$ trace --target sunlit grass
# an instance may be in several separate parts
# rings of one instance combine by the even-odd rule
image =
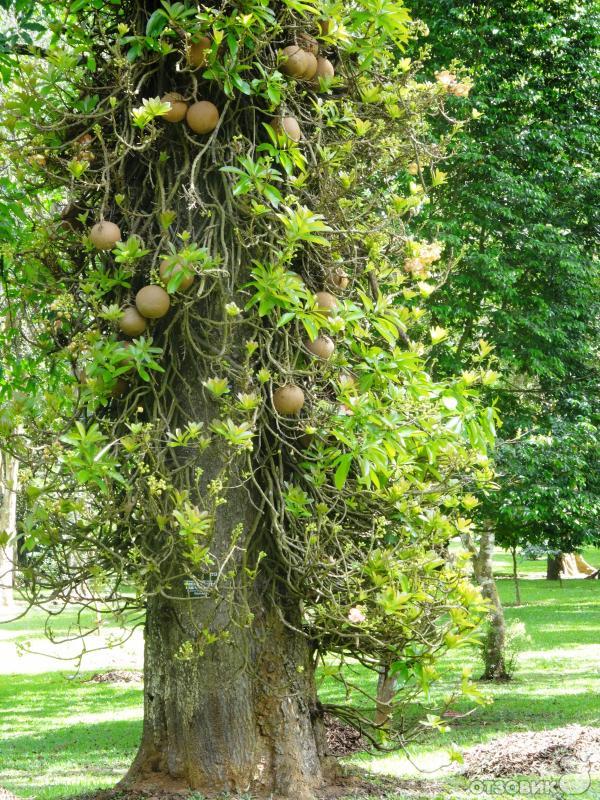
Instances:
[[[140,735],[142,691],[140,686],[120,686],[87,682],[90,674],[83,674],[69,680],[65,673],[57,671],[31,675],[5,676],[0,677],[0,740],[2,744],[0,751],[0,783],[18,794],[43,798],[53,798],[94,788],[111,786],[121,777],[133,755]]]
[[[561,585],[543,580],[523,581],[522,592],[525,606],[506,609],[506,619],[524,621],[528,638],[517,655],[517,671],[511,684],[482,685],[494,702],[475,711],[472,715],[452,722],[451,730],[444,735],[425,733],[423,740],[408,747],[408,754],[374,755],[361,754],[349,761],[375,773],[395,775],[400,778],[418,777],[425,778],[430,771],[449,766],[448,749],[455,744],[462,748],[489,741],[512,732],[549,729],[575,723],[600,727],[600,583],[596,581],[566,581]],[[463,779],[454,776],[445,778],[444,797],[470,796]],[[454,654],[450,661],[457,669],[466,663],[474,667],[474,675],[480,666],[474,654]],[[498,581],[503,598],[512,597],[511,581]],[[596,780],[585,798],[599,797],[600,786]],[[435,690],[438,694],[449,686],[443,681]],[[458,704],[457,710],[467,710],[467,704]],[[439,773],[432,772],[431,779],[440,780]]]

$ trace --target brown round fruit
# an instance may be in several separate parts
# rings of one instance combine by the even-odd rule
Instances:
[[[280,63],[279,68],[282,73],[291,77],[300,78],[304,77],[304,73],[306,69],[307,63],[306,58],[308,54],[302,48],[297,45],[288,45],[280,53]]]
[[[291,116],[286,116],[273,119],[271,125],[279,133],[286,134],[288,138],[297,143],[301,140],[302,134],[300,126],[295,117]]]
[[[331,274],[330,279],[332,284],[336,287],[343,290],[347,288],[349,284],[349,277],[347,273],[341,268],[336,268]]]
[[[187,112],[186,119],[188,125],[195,133],[204,134],[212,132],[216,127],[219,121],[219,110],[212,102],[203,100],[195,103],[190,106]]]
[[[335,70],[331,62],[327,58],[321,57],[317,57],[317,65],[314,76],[315,80],[320,78],[325,79],[329,79],[333,78],[335,74]]]
[[[319,48],[319,44],[316,38],[309,34],[302,31],[297,38],[299,46],[306,51],[316,56],[318,55]]]
[[[175,93],[167,93],[161,98],[161,102],[170,102],[171,108],[167,113],[162,115],[162,118],[167,121],[173,123],[181,122],[185,118],[188,108],[188,106],[181,94]]]
[[[203,36],[192,42],[188,50],[188,60],[191,65],[197,68],[206,66],[208,62],[208,55],[212,46],[211,38]]]
[[[125,501],[121,507],[124,514],[129,515],[131,514],[135,507],[135,502],[133,498],[129,497]]]
[[[306,346],[307,350],[317,357],[323,360],[328,360],[333,354],[335,349],[335,345],[332,339],[325,335],[320,335],[313,341],[307,341]]]
[[[315,294],[315,298],[317,309],[320,312],[324,314],[329,315],[338,309],[338,302],[336,297],[330,293],[325,291],[320,291]]]
[[[135,307],[131,306],[126,308],[119,322],[120,331],[127,336],[134,337],[140,336],[146,329],[147,325],[146,320],[138,311]]]
[[[159,271],[161,279],[167,284],[174,276],[183,271],[183,269],[179,263],[163,260],[160,266]],[[177,288],[177,291],[185,291],[190,288],[194,281],[194,274],[187,274],[180,282]]]
[[[170,298],[167,292],[161,287],[157,285],[147,285],[138,291],[135,302],[138,312],[144,317],[148,319],[157,319],[166,315],[170,306]]]
[[[112,222],[103,220],[92,227],[89,236],[91,242],[98,250],[110,250],[115,246],[116,242],[121,241],[121,233],[119,227]]]
[[[306,52],[305,57],[305,68],[304,72],[302,76],[304,80],[312,80],[317,75],[318,69],[318,63],[319,59],[312,53]]]
[[[277,412],[282,415],[289,416],[299,413],[303,406],[305,401],[304,392],[300,387],[294,384],[289,384],[276,390],[273,396],[273,404]]]

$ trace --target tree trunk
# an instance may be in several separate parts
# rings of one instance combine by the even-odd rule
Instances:
[[[513,574],[513,578],[515,589],[515,601],[517,606],[522,605],[521,600],[520,587],[518,575],[518,567],[517,562],[516,547],[512,547],[511,550],[512,562]]]
[[[210,619],[214,619],[215,606],[213,600],[169,601],[156,597],[149,602],[145,636],[145,702],[143,739],[137,756],[124,783],[139,789],[145,786],[191,789],[207,794],[251,792],[253,796],[311,798],[335,770],[335,761],[326,756],[323,721],[315,690],[313,663],[307,639],[284,624],[276,610],[269,610],[256,594],[253,620],[246,628],[234,619],[221,620],[221,629],[229,637],[207,646],[204,654],[189,661],[182,657],[182,650],[189,641],[197,641]]]
[[[9,538],[4,545],[0,544],[0,607],[6,608],[14,605],[14,570],[16,559],[14,554],[16,537],[17,494],[18,472],[18,461],[3,453],[0,457],[0,536]]]
[[[240,476],[246,462],[226,461],[226,452],[208,448],[189,473],[178,470],[183,489],[197,486],[198,500],[208,493],[211,482],[221,480],[228,485],[227,502],[217,507],[211,546],[211,574],[194,577],[195,585],[177,580],[156,594],[150,590],[146,608],[144,673],[144,722],[141,746],[124,783],[135,788],[169,787],[194,790],[206,796],[251,792],[252,797],[276,797],[309,800],[335,773],[337,762],[327,756],[323,718],[317,698],[311,644],[302,632],[302,617],[299,601],[289,594],[268,569],[258,568],[254,579],[246,578],[245,566],[252,568],[259,563],[258,550],[273,551],[268,518],[252,490]],[[194,368],[187,360],[181,369],[188,379],[178,393],[184,417],[171,423],[182,427],[190,419],[203,419],[207,428],[218,412],[216,403],[198,403]],[[243,347],[244,332],[240,329],[231,340],[230,351]],[[173,450],[181,466],[185,461],[185,451]],[[200,484],[195,477],[198,463],[203,468]]]
[[[506,628],[503,608],[499,596],[493,574],[492,560],[494,547],[494,532],[488,528],[481,531],[477,549],[471,543],[471,549],[474,554],[473,562],[474,576],[482,591],[483,596],[491,602],[491,608],[488,620],[488,629],[483,648],[484,672],[482,676],[482,680],[508,680],[510,676],[507,669],[504,655],[506,634]]]
[[[563,553],[559,553],[554,556],[548,555],[547,560],[547,569],[546,580],[560,580],[562,557]]]
[[[390,674],[390,667],[387,665],[382,665],[379,669],[379,674],[377,690],[376,705],[375,724],[379,726],[384,727],[388,725],[391,719],[392,701],[396,691],[397,685],[397,677]]]

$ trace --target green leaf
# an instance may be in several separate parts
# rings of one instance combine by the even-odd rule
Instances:
[[[163,31],[168,22],[168,15],[161,9],[156,9],[147,21],[146,30],[146,35],[150,37],[156,36]]]
[[[353,459],[353,454],[347,453],[340,457],[338,466],[335,473],[334,480],[335,485],[338,490],[342,489],[346,482]]]

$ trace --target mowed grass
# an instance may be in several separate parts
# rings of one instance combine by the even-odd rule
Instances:
[[[70,680],[64,673],[56,671],[30,675],[0,677],[0,785],[24,797],[54,798],[112,785],[122,776],[135,751],[140,736],[142,691],[139,687],[86,683],[86,673]]]
[[[49,619],[41,610],[33,610],[19,620],[0,624],[0,653],[4,658],[14,644],[12,665],[16,671],[23,662],[23,672],[11,674],[0,661],[0,785],[24,797],[55,798],[112,785],[122,776],[137,747],[141,729],[142,683],[118,684],[89,682],[92,676],[107,669],[141,667],[139,632],[137,649],[123,646],[102,651],[89,657],[97,668],[79,671],[75,662],[58,660],[81,650],[81,642],[65,642],[75,631],[77,615],[72,609]],[[107,620],[102,625],[103,638],[122,636],[122,630]],[[50,625],[54,638],[65,643],[52,646],[44,637],[45,624]],[[19,654],[22,647],[35,652],[53,653],[54,659]],[[97,636],[85,644],[91,649],[101,643]],[[85,612],[84,621],[92,625],[95,618],[91,612]]]
[[[448,763],[447,752],[452,742],[465,748],[514,731],[549,729],[575,723],[600,727],[600,582],[571,580],[561,584],[540,579],[522,580],[523,606],[514,607],[514,587],[510,579],[499,579],[499,588],[506,607],[507,619],[523,623],[527,638],[520,643],[516,676],[510,684],[482,687],[495,701],[479,708],[471,715],[452,722],[452,731],[443,735],[424,732],[424,739],[409,747],[409,756],[360,754],[346,761],[352,767],[398,778],[417,778],[432,789],[423,792],[422,797],[470,797],[463,778],[435,771]],[[21,796],[52,800],[112,785],[123,775],[135,752],[141,731],[142,693],[140,684],[103,684],[88,681],[97,668],[78,673],[69,665],[60,662],[43,667],[46,671],[19,670],[18,657],[14,662],[14,674],[6,674],[6,665],[0,664],[0,785]],[[23,620],[0,626],[3,642],[30,642],[34,648],[41,643],[42,614],[36,611]],[[480,668],[476,652],[461,649],[446,661],[447,674],[435,691],[438,695],[448,690],[465,664],[473,667],[475,676]],[[341,701],[340,685],[324,678],[319,690],[323,701]],[[54,630],[66,632],[74,620],[72,613],[52,621]],[[140,666],[130,652],[120,660],[125,668]],[[105,669],[117,666],[120,651],[111,650]],[[600,550],[586,553],[587,561],[600,565]],[[500,553],[497,558],[500,573],[511,559]],[[600,796],[596,781],[585,798]],[[359,670],[356,676],[365,689],[369,679]],[[544,568],[543,562],[531,562],[540,574]],[[461,703],[457,710],[468,710],[469,704]],[[389,794],[389,798],[403,797],[407,794]]]

